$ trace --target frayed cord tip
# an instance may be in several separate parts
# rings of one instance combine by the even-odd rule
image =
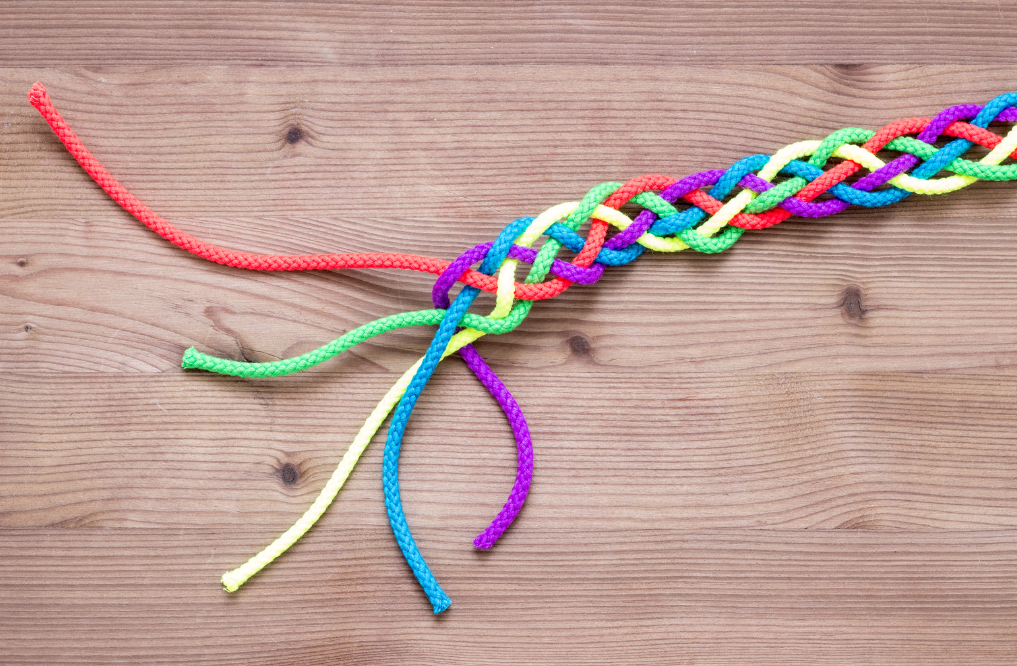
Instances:
[[[195,368],[199,357],[199,353],[194,347],[190,347],[183,354],[181,362],[181,367],[185,369]]]
[[[37,81],[29,92],[28,94],[28,98],[31,104],[37,108],[48,98],[48,95],[45,87],[42,83]]]
[[[228,572],[222,575],[221,581],[223,588],[226,592],[236,592],[239,588],[242,582],[231,576],[232,572]]]

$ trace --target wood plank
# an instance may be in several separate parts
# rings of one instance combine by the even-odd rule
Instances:
[[[914,532],[767,530],[690,531],[672,528],[519,530],[487,556],[471,551],[468,531],[451,531],[429,548],[432,565],[453,599],[451,610],[435,618],[384,527],[323,529],[232,597],[218,589],[218,574],[246,552],[250,535],[272,536],[240,525],[216,529],[5,529],[0,532],[0,651],[6,664],[237,663],[447,664],[588,663],[804,664],[816,660],[841,665],[908,663],[995,664],[1012,662],[1017,608],[1011,586],[1017,574],[1017,534],[1014,530]]]
[[[934,0],[917,5],[901,0],[874,3],[861,0],[795,3],[781,9],[763,1],[724,3],[695,0],[677,6],[648,2],[560,2],[544,5],[516,1],[474,5],[445,2],[384,1],[375,3],[331,2],[279,3],[188,0],[167,5],[109,0],[76,2],[66,0],[25,3],[7,2],[3,5],[0,62],[22,66],[53,65],[247,64],[260,66],[306,64],[393,65],[450,62],[469,65],[550,63],[624,65],[673,62],[702,65],[749,60],[784,63],[918,62],[963,64],[978,61],[1014,62],[1015,6],[999,2],[960,3]]]
[[[932,114],[957,103],[980,103],[1017,88],[1017,68],[992,65],[957,67],[865,66],[855,68],[764,66],[681,67],[670,65],[627,69],[620,85],[616,67],[434,66],[381,68],[317,67],[299,68],[189,67],[109,69],[7,69],[0,71],[0,100],[10,111],[3,137],[3,217],[45,220],[74,206],[82,221],[108,216],[119,208],[104,196],[84,193],[88,180],[25,99],[34,80],[44,81],[72,126],[112,172],[167,219],[214,225],[243,216],[263,225],[302,224],[312,227],[305,233],[257,227],[238,237],[252,250],[286,244],[307,249],[388,246],[394,241],[416,248],[401,226],[436,242],[449,234],[433,227],[437,220],[469,229],[469,238],[483,242],[510,220],[580,196],[596,183],[660,171],[677,177],[708,168],[725,168],[748,154],[771,153],[788,144],[854,125],[874,130],[899,118]],[[206,230],[219,242],[237,242],[239,227]],[[293,145],[286,139],[295,127],[301,136]],[[446,253],[459,251],[462,246],[445,242]],[[25,181],[40,189],[26,192]]]
[[[1015,447],[1017,375],[919,375],[895,373],[643,374],[589,370],[582,372],[507,372],[502,375],[522,404],[534,435],[536,479],[517,530],[549,530],[578,525],[644,528],[673,523],[688,529],[757,527],[900,529],[1017,527],[1017,451]],[[259,381],[186,373],[6,375],[0,402],[0,488],[0,526],[193,527],[237,522],[284,531],[306,508],[324,485],[363,420],[395,376],[344,370]],[[412,418],[401,463],[401,486],[412,525],[438,540],[449,529],[482,529],[502,505],[514,477],[516,461],[512,438],[496,405],[458,362],[441,371]],[[387,526],[379,480],[384,431],[366,454],[325,520],[328,525]]]
[[[551,302],[538,304],[517,331],[482,342],[485,353],[499,368],[557,368],[579,355],[594,366],[680,371],[859,371],[964,372],[1014,368],[1017,233],[1008,219],[939,218],[931,213],[925,218],[878,220],[874,214],[841,217],[822,230],[799,223],[750,235],[724,256],[645,256],[629,267],[609,270],[598,286],[576,288]],[[265,361],[302,354],[374,319],[404,311],[430,308],[430,277],[377,271],[266,275],[211,265],[171,246],[118,215],[100,232],[62,233],[63,219],[45,225],[19,221],[5,222],[13,237],[2,244],[5,259],[0,270],[0,319],[5,349],[0,355],[0,368],[16,372],[109,371],[167,371],[178,367],[184,350],[192,346],[221,357]],[[367,368],[404,369],[425,350],[433,328],[417,328],[387,334],[352,352]],[[489,312],[492,300],[484,296],[474,311]],[[954,225],[950,234],[930,232],[929,227]],[[966,197],[974,205],[978,192]]]

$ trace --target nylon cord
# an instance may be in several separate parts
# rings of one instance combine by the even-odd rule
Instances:
[[[516,481],[502,510],[473,543],[478,548],[490,548],[519,514],[532,481],[533,453],[529,429],[517,401],[472,345],[484,335],[509,333],[523,323],[535,301],[553,298],[575,284],[596,284],[606,267],[629,264],[646,250],[720,252],[732,246],[746,230],[769,228],[793,215],[808,218],[827,217],[854,206],[875,207],[890,205],[913,194],[936,195],[958,190],[980,180],[1017,180],[1017,163],[1003,164],[1008,158],[1017,158],[1017,128],[1011,127],[1004,137],[987,129],[991,122],[1017,123],[1017,92],[1000,95],[985,105],[950,106],[932,118],[910,118],[893,122],[877,131],[846,127],[818,140],[794,143],[773,154],[748,156],[725,170],[708,170],[677,180],[657,174],[595,186],[579,201],[556,205],[534,218],[519,218],[508,225],[494,242],[475,246],[453,261],[399,253],[268,255],[224,249],[188,235],[153,212],[114,178],[85,147],[56,110],[41,83],[35,83],[28,98],[77,162],[117,203],[166,240],[198,256],[220,264],[253,270],[283,271],[352,268],[398,268],[438,274],[432,294],[434,309],[398,313],[367,323],[304,355],[261,364],[213,357],[190,347],[183,353],[182,367],[248,378],[274,377],[301,371],[324,362],[372,337],[400,328],[425,325],[438,325],[428,351],[397,380],[371,413],[315,502],[291,528],[243,565],[223,575],[223,588],[232,592],[285,551],[311,528],[332,502],[382,423],[392,414],[383,459],[385,502],[393,533],[409,565],[438,614],[451,604],[416,545],[405,518],[399,493],[398,464],[404,432],[417,400],[441,360],[457,352],[501,406],[516,438],[518,457]],[[495,307],[486,317],[467,311],[480,290],[495,293]],[[975,144],[990,151],[977,162],[961,157]],[[618,210],[628,202],[644,208],[633,220]],[[515,273],[520,261],[532,266],[523,282],[516,282]],[[577,254],[571,262],[556,258],[562,246]],[[457,282],[465,284],[454,300],[448,294]],[[955,139],[939,149],[934,145],[942,136]],[[846,181],[863,169],[869,172],[852,183]],[[530,247],[545,235],[539,251]],[[887,161],[878,154],[900,153]],[[577,231],[588,222],[585,238]]]

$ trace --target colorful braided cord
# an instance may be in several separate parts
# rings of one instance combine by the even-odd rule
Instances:
[[[502,510],[473,543],[478,548],[489,549],[516,517],[526,497],[532,476],[533,452],[527,424],[518,403],[471,344],[484,335],[508,333],[524,320],[535,301],[555,297],[574,283],[593,284],[607,267],[628,264],[647,249],[671,253],[689,248],[711,254],[731,247],[747,229],[766,229],[792,216],[825,217],[852,206],[877,207],[897,202],[913,193],[932,195],[955,191],[980,180],[1017,180],[1017,163],[1002,164],[1017,155],[1017,128],[1011,127],[1004,137],[988,129],[990,122],[1017,123],[1017,92],[1000,95],[984,106],[963,105],[947,108],[933,118],[913,118],[896,121],[876,132],[852,128],[838,130],[822,140],[792,143],[772,156],[754,154],[723,170],[708,170],[677,180],[650,174],[623,183],[607,182],[594,187],[578,202],[558,204],[535,218],[521,217],[507,226],[494,242],[473,247],[451,262],[421,256],[391,253],[292,255],[282,256],[245,253],[216,247],[182,232],[158,216],[117,182],[80,142],[51,103],[44,87],[37,82],[28,97],[76,160],[109,195],[145,225],[179,247],[216,263],[255,270],[315,270],[345,268],[399,268],[429,272],[439,276],[432,290],[433,309],[400,313],[370,322],[309,353],[275,362],[249,363],[213,357],[191,348],[185,352],[181,366],[241,377],[272,377],[297,372],[321,363],[370,338],[398,328],[430,324],[438,327],[426,354],[402,375],[371,413],[318,498],[288,531],[242,566],[222,575],[224,589],[234,591],[298,540],[323,515],[384,420],[392,413],[383,459],[384,500],[395,539],[437,614],[451,603],[415,545],[400,502],[398,466],[402,437],[417,400],[440,361],[457,351],[502,407],[515,435],[518,452],[517,478]],[[480,290],[494,292],[497,304],[487,316],[467,312]],[[977,162],[961,157],[976,144],[990,151]],[[618,210],[628,202],[644,208],[633,220]],[[519,262],[531,265],[523,283],[515,280]],[[571,263],[556,258],[562,246],[577,254]],[[465,284],[453,301],[448,294],[457,281]],[[544,234],[548,237],[538,252],[530,247]],[[852,183],[845,182],[862,168],[869,172]],[[888,162],[876,155],[881,152],[900,153]],[[934,145],[943,137],[954,138],[941,147]],[[577,232],[589,220],[586,238]],[[940,171],[953,174],[933,179]],[[611,225],[618,231],[608,238]]]

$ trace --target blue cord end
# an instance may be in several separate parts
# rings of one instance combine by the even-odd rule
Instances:
[[[451,599],[442,591],[439,597],[439,594],[429,598],[432,604],[435,614],[439,614],[448,609],[451,604]]]

